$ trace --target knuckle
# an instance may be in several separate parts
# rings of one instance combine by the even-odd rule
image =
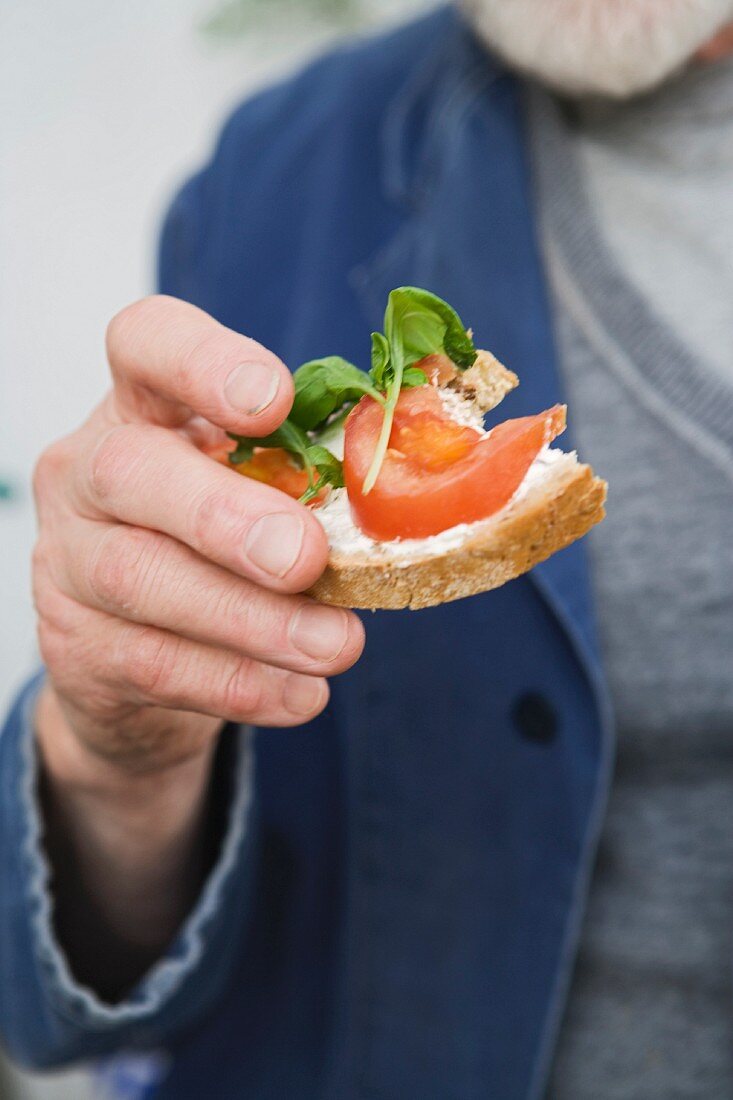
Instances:
[[[180,642],[176,637],[167,635],[155,628],[135,627],[124,631],[120,641],[116,661],[119,677],[129,686],[147,698],[166,697],[171,693]]]
[[[41,566],[34,562],[31,582],[33,605],[37,615],[41,618],[49,618],[53,606],[52,602],[54,589],[49,579],[45,564]],[[40,552],[34,551],[34,557]]]
[[[214,330],[209,330],[193,341],[177,356],[174,367],[174,376],[176,391],[184,402],[191,398],[200,390],[202,379],[211,378],[216,372],[226,353],[226,346],[221,333]]]
[[[44,664],[49,671],[55,674],[59,668],[64,663],[68,649],[68,645],[66,637],[51,625],[48,620],[41,618],[38,622],[36,631],[39,651]]]
[[[131,563],[128,557],[128,551],[120,546],[121,539],[110,532],[103,540],[87,567],[87,583],[92,596],[99,605],[109,610],[120,610],[125,602],[124,594],[127,589]]]
[[[114,495],[122,484],[129,480],[131,472],[138,461],[145,441],[146,431],[145,427],[130,425],[118,425],[105,432],[94,448],[89,460],[88,481],[92,494],[97,501],[104,502]]]
[[[249,716],[260,712],[264,697],[264,676],[261,668],[251,661],[245,660],[236,663],[225,680],[222,692],[222,701],[221,713],[232,718]]]
[[[118,610],[124,605],[130,571],[136,563],[118,528],[112,528],[102,539],[96,551],[87,565],[87,581],[88,587],[96,603],[109,610]]]
[[[47,588],[42,598],[36,625],[36,630],[39,649],[43,662],[56,676],[76,674],[85,676],[92,662],[89,643],[80,627],[77,606],[53,588]]]
[[[87,571],[87,581],[89,589],[96,602],[109,611],[120,613],[133,609],[140,596],[154,562],[160,557],[162,539],[153,533],[135,527],[114,526],[104,535],[88,564]]]
[[[123,426],[116,426],[105,433],[97,443],[90,457],[88,476],[89,484],[93,494],[99,499],[103,500],[108,497],[128,466],[131,455],[128,429]]]
[[[267,608],[261,594],[255,589],[235,581],[222,592],[215,609],[216,619],[222,625],[224,636],[257,643],[259,648],[269,648],[267,643],[277,632],[277,618],[273,610]]]
[[[45,537],[38,539],[32,549],[31,564],[32,579],[34,587],[45,585],[50,573],[50,566],[51,556],[49,547]]]
[[[33,582],[33,597],[34,605],[39,622],[43,622],[65,637],[69,637],[74,631],[78,614],[78,608],[74,601],[61,592],[49,579],[40,576]]]
[[[206,490],[195,497],[190,506],[191,512],[189,527],[195,545],[201,548],[205,556],[216,558],[220,552],[223,536],[229,542],[239,538],[240,545],[245,539],[246,517],[241,506],[237,508],[228,489],[220,487]]]
[[[155,316],[159,314],[166,299],[161,295],[151,295],[129,304],[115,314],[109,322],[106,329],[105,340],[108,356],[112,359],[116,358],[123,354],[142,327],[147,323],[151,316]]]
[[[37,505],[42,505],[51,496],[58,492],[59,485],[68,470],[69,450],[67,442],[59,440],[47,447],[38,458],[33,469],[32,482],[33,492]]]

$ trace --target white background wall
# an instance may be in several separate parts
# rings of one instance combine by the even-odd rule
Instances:
[[[78,424],[104,392],[107,383],[102,334],[108,319],[119,307],[152,289],[156,230],[173,189],[206,155],[223,114],[244,95],[321,47],[336,31],[311,20],[289,18],[224,43],[204,36],[198,28],[217,0],[1,0],[0,5],[0,482],[14,486],[14,499],[0,503],[0,713],[36,659],[29,588],[29,556],[35,532],[28,483],[34,459],[45,444]],[[362,24],[379,24],[425,5],[419,0],[365,0]],[[81,1086],[75,1077],[62,1095],[82,1100]],[[34,1088],[23,1096],[59,1095]]]
[[[291,18],[225,43],[205,37],[198,28],[217,0],[2,0],[0,11],[0,480],[17,488],[16,502],[0,502],[0,608],[0,710],[35,658],[28,588],[28,557],[34,534],[27,482],[35,457],[45,443],[75,427],[107,387],[102,337],[107,320],[119,307],[152,289],[155,236],[165,205],[178,182],[206,156],[223,114],[248,92],[321,47],[335,32],[323,24]],[[368,22],[378,23],[421,5],[419,0],[370,0]]]

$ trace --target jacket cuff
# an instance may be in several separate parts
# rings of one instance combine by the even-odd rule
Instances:
[[[12,882],[12,913],[3,915],[3,923],[10,921],[10,940],[28,945],[32,957],[27,960],[46,1008],[72,1029],[85,1033],[114,1031],[119,1038],[132,1025],[137,1036],[146,1020],[152,1024],[150,1039],[157,1038],[177,1019],[190,1016],[190,1002],[204,999],[213,982],[225,975],[224,965],[231,964],[230,952],[220,944],[237,940],[226,931],[242,920],[242,910],[250,894],[253,803],[253,767],[252,732],[246,728],[231,728],[234,762],[229,810],[218,859],[207,879],[197,902],[168,951],[124,1001],[112,1005],[104,1002],[90,989],[76,983],[54,931],[52,918],[53,900],[50,869],[42,841],[43,826],[38,797],[39,766],[34,729],[34,711],[44,676],[41,672],[24,689],[0,738],[0,789],[5,804],[0,810],[9,845],[0,844],[0,882]],[[185,998],[189,1008],[182,1013],[175,1005],[187,980],[205,969],[206,976],[195,979],[195,996]],[[6,859],[16,864],[10,869],[1,866]]]

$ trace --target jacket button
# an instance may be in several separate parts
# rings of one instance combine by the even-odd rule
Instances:
[[[558,723],[557,714],[554,708],[545,696],[536,692],[529,692],[519,697],[512,708],[512,718],[520,734],[528,740],[544,744],[550,743],[557,735]]]

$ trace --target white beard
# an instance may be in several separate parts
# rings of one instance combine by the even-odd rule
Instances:
[[[509,64],[560,91],[575,95],[593,94],[623,99],[659,84],[691,59],[697,49],[733,18],[733,0],[459,0],[479,36]]]

